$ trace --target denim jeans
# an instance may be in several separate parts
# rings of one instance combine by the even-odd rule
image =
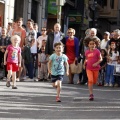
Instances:
[[[105,82],[109,84],[110,83],[114,84],[114,74],[113,76],[114,69],[114,65],[111,65],[107,64],[106,73],[106,77]]]
[[[34,75],[33,77],[33,72],[34,66],[33,68],[33,63],[28,63],[30,64],[25,64],[28,74],[29,78],[33,79]]]

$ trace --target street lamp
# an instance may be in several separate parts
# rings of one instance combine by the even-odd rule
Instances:
[[[66,1],[67,0],[56,0],[57,10],[57,23],[61,24],[61,12],[62,14],[61,9],[63,5],[64,7],[64,5]]]

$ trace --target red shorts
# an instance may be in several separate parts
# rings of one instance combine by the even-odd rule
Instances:
[[[17,63],[9,63],[8,61],[7,66],[7,71],[10,70],[12,70],[12,72],[16,72],[20,69],[19,68]]]

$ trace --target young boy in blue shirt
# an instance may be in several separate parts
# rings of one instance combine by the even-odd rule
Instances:
[[[52,54],[49,58],[48,67],[48,71],[51,75],[53,86],[54,87],[58,88],[57,89],[56,103],[57,102],[61,102],[60,97],[61,87],[62,83],[65,70],[64,65],[66,66],[66,73],[67,77],[69,74],[69,70],[68,59],[66,55],[64,54],[63,53],[63,44],[60,42],[58,42],[54,44],[54,47],[55,53]]]

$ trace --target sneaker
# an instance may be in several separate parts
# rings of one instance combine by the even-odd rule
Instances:
[[[118,86],[117,82],[114,86],[114,87],[118,87]]]
[[[113,84],[111,83],[108,85],[111,87],[113,87]]]
[[[24,80],[28,78],[25,76],[21,79]]]
[[[105,87],[110,85],[107,83],[103,85],[105,86]]]
[[[16,78],[16,81],[19,82],[21,80],[18,78]]]
[[[12,86],[12,89],[17,89],[17,87],[16,86]]]
[[[39,79],[39,81],[43,81],[45,79]]]
[[[7,87],[10,87],[11,86],[10,81],[7,81],[6,84]]]
[[[8,79],[5,77],[3,77],[3,81],[6,81]]]
[[[45,79],[42,81],[46,82],[49,80]]]
[[[56,98],[56,102],[61,102],[60,97],[57,96]]]
[[[33,79],[35,80],[33,81],[38,82],[38,79],[36,78]]]
[[[94,99],[94,95],[92,94],[90,94],[89,99],[91,101],[95,100]]]
[[[101,86],[102,86],[102,83],[99,83],[96,85]]]

